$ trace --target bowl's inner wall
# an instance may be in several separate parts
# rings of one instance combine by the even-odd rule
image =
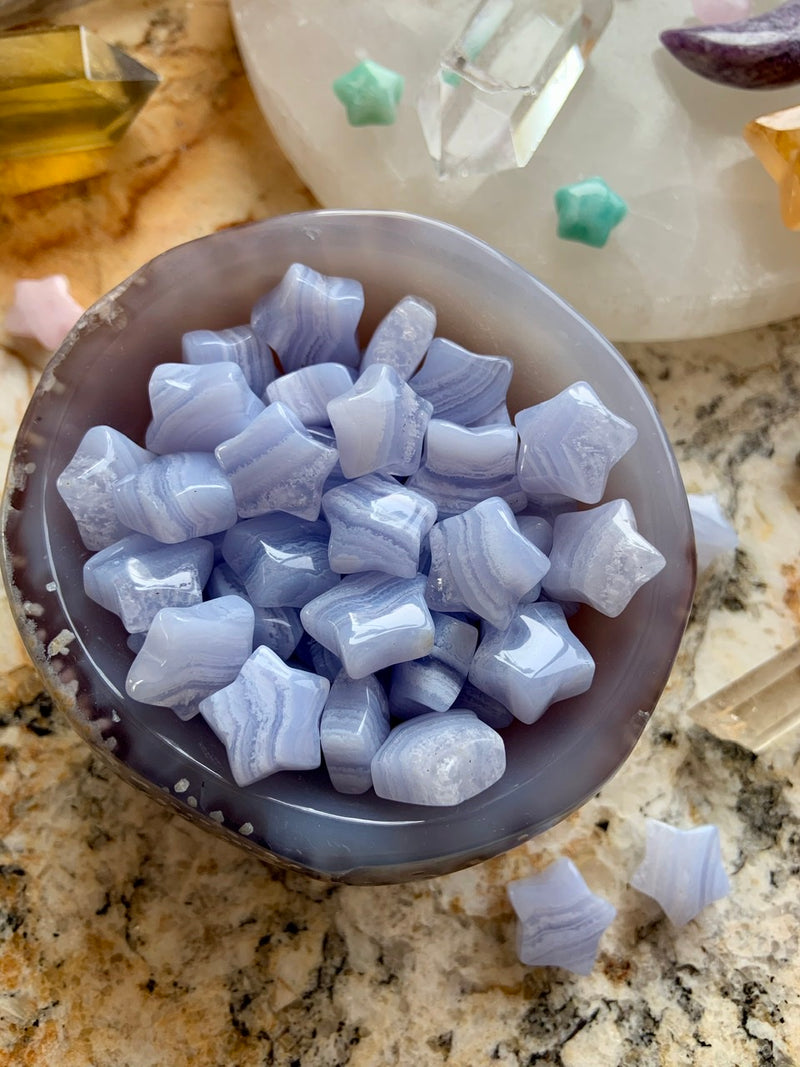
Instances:
[[[684,491],[661,424],[635,376],[614,349],[570,309],[517,266],[461,232],[431,221],[377,213],[320,212],[271,220],[193,242],[159,257],[93,310],[43,378],[17,441],[16,470],[35,468],[6,502],[7,555],[20,600],[42,604],[45,614],[36,620],[38,654],[65,627],[78,639],[46,668],[63,680],[79,677],[78,717],[93,719],[128,767],[163,788],[185,777],[201,812],[221,810],[228,825],[254,824],[254,838],[275,854],[326,875],[361,869],[363,880],[379,881],[445,870],[495,854],[552,824],[595,792],[628,755],[664,685],[685,623],[693,590],[692,537]],[[125,696],[124,681],[132,656],[119,620],[84,597],[81,568],[88,555],[54,484],[88,427],[105,422],[141,442],[149,416],[146,382],[159,362],[180,360],[180,337],[188,329],[227,327],[248,321],[251,306],[296,260],[325,273],[357,277],[366,289],[363,341],[394,302],[411,292],[429,299],[438,310],[438,333],[481,353],[509,355],[515,363],[511,410],[546,399],[577,379],[587,379],[610,409],[637,425],[640,439],[613,472],[604,500],[624,495],[633,505],[641,532],[663,552],[668,564],[614,621],[585,608],[573,619],[573,627],[595,657],[598,672],[588,694],[554,705],[533,728],[516,724],[506,732],[509,769],[496,786],[456,809],[424,809],[334,792],[324,771],[276,776],[242,791],[233,786],[222,746],[201,720],[183,724],[170,711],[137,704]]]

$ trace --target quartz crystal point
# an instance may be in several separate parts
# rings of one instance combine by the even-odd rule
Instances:
[[[427,655],[433,647],[435,630],[433,620],[425,600],[425,577],[421,575],[409,580],[374,572],[347,576],[336,586],[307,603],[301,610],[301,621],[306,631],[315,639],[338,656],[350,678],[362,678],[393,664]]]
[[[589,604],[602,613],[613,618],[620,614],[640,587],[660,572],[665,565],[665,559],[657,549],[638,533],[633,509],[627,500],[619,499],[582,512],[565,513],[556,517],[553,532],[554,541],[550,557],[550,569],[542,581],[544,591],[552,598]]]
[[[296,263],[289,267],[280,283],[255,304],[251,319],[252,328],[278,355],[283,371],[288,373],[310,364],[325,363],[340,363],[356,368],[361,358],[356,333],[364,304],[364,295],[361,283],[353,279],[325,276],[301,264]]]
[[[535,723],[553,703],[578,695],[588,690],[593,680],[595,665],[591,655],[570,630],[560,606],[554,603],[541,602],[521,607],[505,630],[487,628],[475,655],[468,674],[471,683],[506,706],[519,720],[527,724]]]
[[[410,295],[404,298],[390,310],[376,328],[361,361],[360,372],[377,363],[391,365],[402,380],[408,380],[417,369],[425,355],[434,335],[437,321],[435,309],[429,302],[419,297]]]
[[[270,402],[280,401],[293,411],[299,420],[306,426],[329,426],[327,407],[329,401],[351,389],[355,378],[355,372],[342,364],[326,363],[307,366],[278,378],[267,387],[267,397]]]
[[[83,573],[85,593],[88,597],[119,616],[127,630],[132,633],[145,632],[160,609],[167,607],[186,607],[201,602],[203,589],[212,570],[214,552],[211,543],[203,539],[194,539],[178,545],[163,545],[142,534],[132,534],[93,555],[85,564]]]
[[[502,630],[509,625],[521,597],[530,591],[547,572],[550,565],[547,558],[521,534],[509,505],[493,496],[460,515],[445,519],[432,528],[428,538],[432,557],[427,589],[428,601],[432,609],[450,612],[468,609]]]
[[[203,329],[184,333],[182,340],[182,351],[184,364],[199,365],[221,362],[230,362],[239,366],[249,387],[258,398],[264,399],[267,387],[275,379],[276,369],[271,349],[257,337],[250,326],[243,325],[217,331]]]
[[[690,921],[709,904],[727,895],[730,890],[729,880],[722,865],[719,834],[716,825],[706,825],[683,831],[655,819],[646,819],[646,854],[644,860],[634,873],[630,884],[658,902],[669,919],[675,926],[682,926]]]
[[[443,419],[432,419],[428,426],[422,464],[419,470],[408,479],[408,485],[436,502],[440,519],[464,512],[489,496],[502,497],[513,510],[520,510],[527,505],[527,499],[516,476],[517,434],[512,425],[490,425],[469,428]]]
[[[118,518],[124,526],[147,535],[163,543],[175,543],[227,530],[237,522],[237,510],[232,488],[212,454],[201,452],[177,452],[155,458],[119,480],[114,487],[114,501]]]
[[[130,56],[106,42],[84,26],[62,26],[5,34],[0,37],[0,148],[0,191],[14,195],[66,181],[75,181],[101,172],[107,166],[109,148],[118,141],[158,84],[158,76]]]
[[[478,632],[475,626],[446,614],[432,612],[435,629],[434,645],[430,653],[425,657],[397,664],[392,670],[390,701],[392,713],[403,720],[430,711],[444,712],[453,706],[465,681],[477,644]]]
[[[332,571],[345,574],[367,571],[380,571],[406,578],[414,578],[418,571],[421,543],[436,520],[436,507],[431,501],[392,479],[376,475],[367,475],[325,492],[322,501],[322,509],[330,525],[329,560]]]
[[[374,757],[371,765],[373,785],[378,795],[394,801],[429,806],[449,806],[458,804],[487,789],[502,777],[506,764],[505,750],[502,738],[471,712],[454,709],[445,714],[433,712],[414,718],[395,727]]]
[[[221,443],[215,450],[217,459],[232,485],[239,515],[244,519],[275,511],[282,511],[310,520],[317,520],[325,481],[337,461],[337,451],[310,434],[289,408],[278,402],[271,404],[240,433]]]
[[[153,451],[162,454],[180,451],[211,452],[222,442],[240,433],[264,410],[264,404],[250,389],[240,368],[234,363],[217,362],[203,365],[164,363],[157,366],[150,377],[149,392],[153,418],[146,435],[146,446]]]
[[[19,337],[33,338],[45,348],[55,351],[78,321],[84,310],[70,294],[68,279],[63,275],[57,274],[38,279],[23,279],[14,284],[14,300],[6,315],[5,325],[8,332]],[[0,92],[0,108],[3,100]]]
[[[746,143],[778,186],[782,221],[789,230],[800,230],[800,105],[755,118],[745,126],[743,133]]]
[[[392,366],[375,363],[363,372],[349,391],[332,400],[328,406],[328,416],[335,432],[342,472],[349,479],[372,473],[406,476],[415,472],[420,465],[424,436],[433,410],[432,405],[401,379]]]
[[[240,522],[229,530],[224,539],[222,549],[224,559],[245,587],[248,597],[254,605],[269,607],[300,607],[338,583],[340,579],[330,568],[328,558],[328,525],[322,521],[310,522],[279,512]]]
[[[577,868],[569,859],[562,857],[541,872],[526,878],[510,881],[507,886],[508,895],[517,917],[517,954],[521,962],[528,966],[557,966],[580,975],[588,975],[594,966],[600,937],[616,916],[616,909],[608,902],[590,891]]]
[[[353,126],[378,125],[392,125],[396,117],[396,109],[401,99],[404,87],[404,78],[399,74],[371,60],[364,60],[351,70],[337,78],[333,83],[333,90],[336,96],[345,106],[348,122]]]
[[[694,530],[698,570],[702,571],[708,567],[718,558],[735,550],[738,544],[738,535],[723,512],[718,500],[714,494],[688,494],[689,509]]]
[[[515,420],[520,437],[518,472],[520,484],[529,496],[536,497],[551,494],[559,494],[586,503],[597,503],[603,496],[610,470],[635,443],[639,432],[633,425],[608,410],[588,383],[576,382],[551,399],[520,411]]]
[[[70,462],[57,479],[57,490],[74,517],[85,547],[94,551],[107,547],[131,532],[119,520],[115,509],[113,487],[118,480],[133,473],[154,458],[153,454],[139,446],[111,426],[98,425],[88,429]]]
[[[505,402],[513,370],[512,361],[504,357],[475,354],[448,339],[434,337],[422,368],[409,380],[410,387],[432,404],[434,417],[466,425],[472,423]]]
[[[164,608],[157,613],[149,629],[143,646],[131,666],[126,679],[126,693],[140,702],[172,708],[182,720],[197,715],[199,702],[212,693],[231,683],[252,651],[253,641],[254,613],[249,603],[238,596],[225,596],[214,600],[183,608]]]
[[[321,763],[319,728],[320,718],[331,685],[326,679],[288,666],[271,649],[261,646],[247,659],[237,677],[231,684],[203,700],[200,705],[200,712],[226,748],[233,777],[237,785],[244,787],[282,770],[300,770],[317,768]]]
[[[206,586],[205,595],[208,600],[228,596],[240,596],[253,607],[254,617],[253,648],[263,644],[271,649],[284,660],[288,660],[294,651],[303,633],[298,610],[294,608],[278,607],[254,606],[249,599],[243,584],[229,565],[223,562],[215,566]]]
[[[331,782],[337,791],[349,794],[361,794],[371,788],[372,782],[370,765],[373,757],[389,735],[390,727],[388,703],[383,686],[372,674],[359,680],[350,679],[343,670],[333,682],[321,719],[320,732],[322,750]]]
[[[530,160],[585,69],[587,58],[611,16],[612,0],[554,0],[536,5],[519,0],[485,0],[474,12],[453,46],[441,55],[439,67],[426,81],[418,102],[418,111],[428,150],[442,177],[462,177],[524,167]]]

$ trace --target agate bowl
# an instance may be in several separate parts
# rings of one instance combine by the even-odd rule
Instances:
[[[76,729],[123,777],[210,831],[226,836],[270,862],[334,881],[379,885],[449,872],[498,854],[549,828],[591,797],[628,758],[666,683],[690,609],[694,583],[694,547],[686,496],[666,434],[648,397],[626,362],[592,326],[526,271],[482,242],[444,223],[398,213],[325,211],[279,217],[205,237],[161,254],[89,309],[48,365],[25,416],[15,446],[3,507],[5,578],[17,624],[48,691]],[[81,569],[88,555],[55,484],[89,426],[105,422],[141,442],[148,419],[147,380],[156,363],[179,359],[181,336],[186,330],[229,327],[248,320],[250,307],[297,260],[327,274],[357,277],[365,286],[364,340],[393,303],[411,292],[429,299],[438,311],[439,333],[477,352],[510,356],[516,364],[509,405],[513,410],[547,398],[577,379],[588,380],[606,405],[639,428],[638,442],[612,472],[605,499],[626,497],[634,507],[640,530],[663,553],[667,564],[615,620],[583,608],[572,625],[597,662],[596,678],[587,694],[555,705],[532,727],[516,724],[504,731],[508,763],[504,777],[489,790],[456,807],[426,808],[334,792],[325,771],[279,774],[244,789],[233,784],[223,747],[200,718],[183,723],[171,712],[137,703],[125,694],[124,680],[132,658],[121,622],[84,596]]]

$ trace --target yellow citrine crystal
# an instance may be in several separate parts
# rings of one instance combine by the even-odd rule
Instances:
[[[160,80],[155,73],[113,45],[107,43],[85,27],[71,26],[0,34],[0,191],[17,193],[90,176],[104,169],[109,148],[121,137]]]
[[[782,220],[789,229],[800,230],[800,105],[757,118],[746,125],[743,134],[747,144],[779,187]]]

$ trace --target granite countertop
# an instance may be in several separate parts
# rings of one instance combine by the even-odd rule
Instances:
[[[624,352],[653,396],[676,449],[688,490],[716,493],[740,534],[736,559],[716,566],[700,583],[690,625],[668,687],[631,760],[592,801],[547,834],[491,862],[436,880],[382,888],[331,886],[274,870],[161,808],[101,765],[43,696],[3,603],[0,615],[0,1064],[123,1067],[174,1065],[353,1067],[417,1064],[704,1065],[800,1063],[800,894],[800,734],[786,737],[758,758],[693,726],[686,712],[693,703],[800,636],[800,319],[741,334],[694,342],[624,346]],[[87,304],[161,249],[217,228],[314,204],[280,153],[257,111],[236,54],[223,0],[97,0],[79,9],[80,19],[160,72],[165,81],[120,146],[112,172],[91,182],[0,202],[0,318],[9,304],[14,278],[65,272],[78,299]],[[505,882],[533,872],[561,854],[573,858],[590,886],[619,910],[589,977],[519,964]],[[643,852],[646,815],[683,826],[718,824],[732,893],[682,929],[672,928],[655,903],[628,885]],[[4,340],[0,429],[3,467],[37,373]]]

